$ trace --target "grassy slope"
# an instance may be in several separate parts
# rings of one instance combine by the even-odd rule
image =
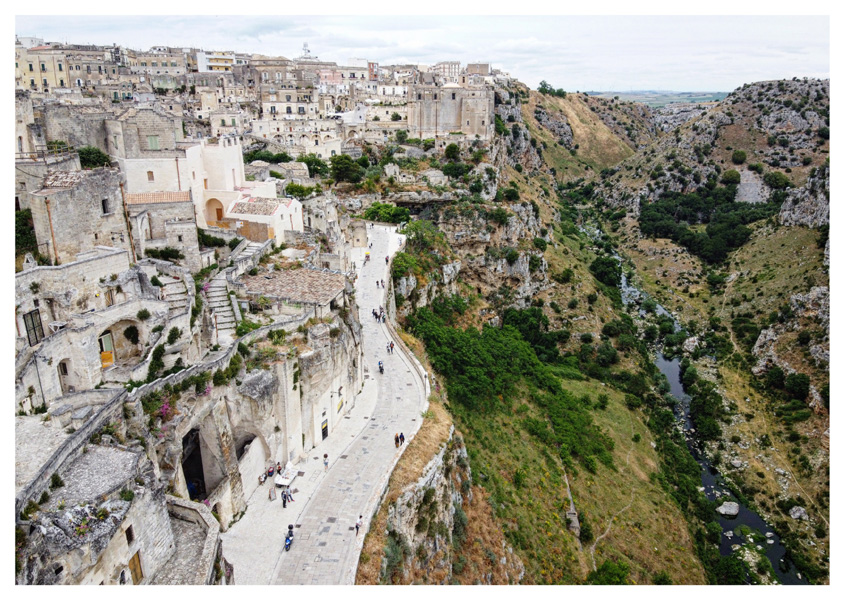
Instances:
[[[712,295],[702,276],[704,265],[699,259],[668,240],[636,239],[636,225],[630,222],[620,231],[621,249],[634,265],[641,288],[679,316],[684,323],[694,320],[705,324],[711,315],[718,316],[728,328],[733,314],[753,312],[758,320],[781,307],[792,294],[805,292],[814,285],[828,285],[828,278],[823,269],[822,251],[817,248],[818,231],[800,227],[770,227],[758,223],[749,242],[730,257],[727,273],[736,273],[736,278],[726,285],[723,294]],[[829,428],[829,416],[815,414],[810,420],[796,424],[795,428],[803,437],[796,445],[785,440],[783,424],[773,413],[770,401],[750,386],[750,366],[719,363],[716,376],[726,398],[738,406],[742,415],[723,427],[726,453],[735,454],[749,463],[744,472],[733,472],[732,479],[759,488],[755,503],[771,519],[780,520],[795,531],[806,533],[817,545],[808,549],[820,555],[829,547],[829,537],[816,539],[809,524],[785,517],[773,504],[782,494],[774,469],[782,469],[790,473],[790,494],[800,494],[812,516],[822,522],[829,522],[829,508],[821,505],[816,497],[828,486],[829,476],[822,467],[809,474],[798,469],[791,458],[800,451],[809,456],[815,465],[824,465],[829,441],[820,433]],[[776,352],[800,372],[807,373],[817,387],[830,380],[828,369],[815,367],[798,347],[793,332],[781,337]],[[753,441],[768,434],[773,448],[762,448]],[[728,440],[735,436],[751,446],[746,449]],[[802,326],[811,329],[816,325],[807,321]]]
[[[564,98],[544,96],[532,91],[527,103],[522,105],[523,119],[531,135],[541,142],[546,142],[547,148],[542,152],[546,164],[557,169],[557,180],[563,182],[591,175],[586,166],[595,171],[614,165],[632,155],[633,151],[600,120],[589,108],[582,98],[576,94],[569,94]],[[557,144],[557,138],[548,130],[538,124],[533,115],[535,109],[539,104],[552,116],[559,112],[566,116],[573,133],[573,143],[578,145],[575,156],[571,155],[569,150]]]

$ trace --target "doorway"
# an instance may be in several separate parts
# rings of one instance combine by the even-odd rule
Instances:
[[[183,437],[182,467],[190,499],[193,500],[201,500],[207,497],[203,466],[202,455],[200,444],[200,433],[198,428],[194,428],[187,434]]]

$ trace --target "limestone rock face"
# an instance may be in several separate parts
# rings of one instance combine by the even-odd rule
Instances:
[[[453,576],[452,567],[454,556],[453,536],[456,530],[460,531],[467,526],[467,516],[464,510],[465,502],[473,503],[471,486],[472,476],[462,438],[452,429],[448,441],[426,466],[420,479],[406,488],[394,503],[388,507],[387,527],[389,534],[399,546],[406,548],[404,563],[405,583],[437,584],[450,582]],[[519,583],[524,573],[524,568],[520,559],[503,541],[503,547],[491,549],[496,556],[495,564],[489,565],[490,572],[478,574],[480,583],[493,583],[494,571],[497,583]]]
[[[271,402],[274,394],[278,391],[279,382],[272,372],[258,369],[247,373],[242,384],[238,389],[241,394],[259,402]]]
[[[559,112],[551,115],[543,109],[538,107],[535,111],[534,115],[540,125],[552,132],[561,144],[568,149],[572,149],[573,145],[573,137],[572,130],[564,114]]]
[[[817,169],[814,175],[801,187],[790,191],[781,208],[779,218],[784,225],[801,225],[809,227],[818,227],[829,223],[829,209],[830,185],[829,164]]]

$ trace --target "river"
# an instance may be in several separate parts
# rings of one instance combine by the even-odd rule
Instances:
[[[737,529],[744,525],[750,529],[754,544],[764,550],[782,584],[793,585],[807,584],[807,580],[797,573],[792,562],[785,559],[786,550],[776,532],[756,512],[745,506],[731,493],[716,469],[702,452],[691,423],[689,411],[690,398],[682,388],[680,362],[678,358],[667,359],[658,349],[655,365],[667,378],[670,388],[670,394],[676,400],[674,412],[683,429],[688,448],[701,469],[701,485],[707,498],[721,504],[727,501],[736,502],[739,506],[739,513],[734,517],[727,517],[715,512],[716,520],[722,528],[719,550],[723,556],[729,555],[746,542],[745,538]],[[642,292],[628,283],[627,278],[623,272],[621,288],[623,304],[638,304],[643,296]],[[676,330],[681,327],[671,314],[658,304],[656,309],[656,313],[672,317]]]

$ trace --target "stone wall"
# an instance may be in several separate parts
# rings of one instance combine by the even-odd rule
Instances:
[[[69,189],[57,189],[43,190],[31,198],[33,222],[39,245],[46,245],[49,249],[47,255],[61,263],[75,260],[77,254],[92,249],[97,246],[112,246],[130,250],[129,234],[122,208],[121,175],[117,169],[101,168],[93,171],[87,171],[81,181]]]

